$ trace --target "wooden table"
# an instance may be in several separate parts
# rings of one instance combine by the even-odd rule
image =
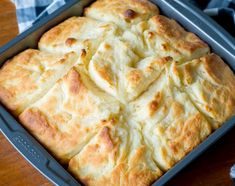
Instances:
[[[168,183],[167,186],[231,186],[232,182],[229,176],[229,172],[230,168],[235,162],[235,127],[229,133],[216,143],[202,155],[187,167]],[[45,178],[24,159],[10,144],[1,133],[0,136],[0,186],[48,186],[53,185]],[[18,31],[17,26],[14,6],[7,0],[0,0],[0,46],[2,45],[17,35]]]

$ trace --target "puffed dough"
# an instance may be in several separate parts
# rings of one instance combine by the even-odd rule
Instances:
[[[186,30],[174,20],[159,14],[158,7],[147,0],[98,0],[85,9],[83,17],[71,17],[43,34],[38,44],[39,50],[29,49],[19,54],[4,64],[0,71],[0,100],[19,120],[58,160],[64,164],[79,181],[88,186],[148,186],[158,179],[210,135],[212,131],[219,127],[235,114],[235,75],[218,55],[211,53],[209,46],[196,35]]]
[[[36,50],[32,49],[28,49],[19,54],[13,58],[6,62],[0,70],[0,100],[14,115],[18,115],[27,107],[42,97],[55,83],[59,79],[71,69],[71,68],[76,62],[78,57],[75,53],[71,52],[64,55],[53,55],[49,53]]]
[[[153,54],[157,54],[162,57],[170,56],[176,61],[181,63],[190,60],[201,57],[207,54],[210,50],[207,44],[204,42],[194,34],[190,32],[188,32],[183,28],[174,20],[173,20],[161,15],[157,15],[147,20],[143,21],[136,25],[132,25],[131,29],[124,32],[123,37],[132,44],[136,51],[140,56],[148,56]]]
[[[124,103],[134,99],[144,91],[158,76],[168,62],[172,61],[172,57],[166,57],[162,58],[158,56],[153,56],[147,57],[142,59],[137,56],[131,48],[130,44],[118,38],[109,38],[101,44],[94,56],[92,58],[89,65],[89,72],[91,77],[96,84],[102,89],[106,91],[119,100]]]
[[[161,169],[166,171],[171,168],[174,164],[180,160],[211,133],[211,129],[210,125],[205,118],[194,106],[187,95],[175,87],[172,81],[167,74],[164,72],[139,99],[131,103],[129,109],[130,115],[131,115],[129,119],[136,122],[142,128],[143,136],[150,148],[153,152],[153,156],[158,165]]]
[[[63,54],[72,51],[76,52],[79,56],[79,63],[83,64],[87,64],[101,42],[108,36],[115,36],[118,32],[117,26],[111,23],[106,23],[97,21],[93,19],[85,17],[72,17],[56,26],[47,32],[43,35],[39,42],[39,49],[43,51],[47,51],[47,52]]]
[[[136,24],[144,20],[147,20],[153,16],[160,13],[156,5],[152,4],[150,1],[146,0],[98,0],[95,2],[89,7],[85,9],[85,16],[105,22],[113,22],[119,26],[123,29],[125,29],[129,27],[134,24]]]
[[[185,90],[191,99],[197,107],[208,119],[211,123],[214,129],[219,127],[228,119],[233,115],[235,115],[235,77],[233,73],[227,65],[223,61],[220,57],[213,53],[199,59],[194,60],[181,65],[176,65],[174,62],[169,70],[176,84],[180,87]]]
[[[72,68],[65,76],[56,83],[53,87],[44,97],[24,111],[19,117],[22,124],[43,144],[62,162],[65,163],[82,149],[82,148],[95,134],[101,126],[114,120],[120,109],[119,103],[105,93],[98,90],[85,74],[82,69],[76,68]]]
[[[162,171],[157,167],[151,156],[151,154],[144,142],[144,140],[141,136],[140,132],[136,129],[132,129],[130,130],[129,126],[122,123],[118,123],[115,125],[108,125],[104,126],[96,136],[83,148],[81,152],[70,160],[69,165],[69,170],[80,180],[86,185],[97,186],[110,185],[108,186],[133,185],[141,186],[145,185],[149,185],[160,176],[162,175]]]

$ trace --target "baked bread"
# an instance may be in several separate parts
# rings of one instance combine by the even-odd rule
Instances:
[[[119,33],[117,26],[111,23],[107,23],[101,22],[85,17],[71,17],[62,23],[56,26],[44,34],[40,40],[38,45],[40,50],[45,51],[52,53],[66,54],[71,51],[76,52],[80,57],[78,62],[85,64],[89,61],[92,56],[101,42],[109,35],[113,36]]]
[[[111,125],[104,126],[94,138],[83,148],[81,152],[71,159],[69,163],[69,168],[77,177],[80,180],[86,185],[102,186],[105,185],[113,186],[120,185],[135,185],[139,186],[144,185],[149,185],[160,176],[162,175],[162,172],[157,166],[154,162],[151,156],[151,153],[145,144],[140,132],[136,129],[130,129],[128,124],[121,121],[117,121]],[[87,157],[88,154],[92,154],[92,156]]]
[[[224,123],[231,115],[235,115],[235,96],[234,92],[235,88],[235,77],[233,73],[220,57],[212,53],[198,59],[185,63],[181,65],[177,65],[173,63],[170,69],[171,74],[176,84],[188,94],[190,98],[194,103],[197,108],[203,113],[212,124],[214,129],[216,129]]]
[[[71,17],[44,34],[39,42],[39,50],[29,49],[21,53],[6,63],[0,70],[0,100],[39,141],[79,180],[85,185],[120,186],[145,186],[150,185],[189,153],[215,130],[235,114],[235,75],[219,56],[210,52],[209,46],[194,34],[187,31],[175,21],[159,14],[158,8],[148,0],[98,0],[85,9],[84,17]]]
[[[123,41],[119,38],[109,38],[101,44],[92,58],[89,64],[89,73],[94,82],[102,89],[106,91],[119,100],[124,103],[132,100],[145,90],[159,75],[163,69],[167,62],[172,61],[172,57],[164,57],[162,58],[156,55],[144,58],[140,58],[134,51],[131,47],[130,43]]]
[[[153,4],[146,0],[111,0],[113,1],[105,0],[98,0],[95,2],[89,7],[85,9],[84,14],[85,16],[105,22],[112,22],[124,29],[145,20],[147,20],[153,16],[160,13],[157,7],[158,6],[153,5]]]
[[[195,35],[195,34],[188,32],[183,28],[174,20],[168,18],[162,15],[156,15],[151,18],[136,25],[133,25],[130,31],[125,32],[133,32],[130,34],[124,35],[124,38],[130,41],[140,55],[148,56],[150,55],[157,54],[162,57],[171,56],[176,62],[182,62],[193,59],[198,58],[205,55],[210,51],[208,45]],[[141,40],[142,37],[142,42],[134,42]]]
[[[19,119],[24,126],[40,141],[63,163],[67,163],[69,159],[79,152],[82,147],[90,140],[101,126],[112,121],[119,112],[120,108],[118,102],[108,95],[96,88],[86,75],[82,71],[81,69],[73,67],[65,76],[56,83],[44,97],[26,109],[19,117]]]
[[[55,83],[59,79],[75,64],[77,60],[77,56],[74,52],[68,53],[64,55],[53,55],[49,53],[36,50],[32,49],[28,49],[19,54],[12,59],[6,62],[0,70],[0,99],[3,104],[16,116],[20,114],[25,108],[32,104],[43,96]]]
[[[197,145],[207,137],[211,132],[211,126],[203,115],[194,107],[186,93],[182,92],[175,85],[165,70],[156,81],[135,101],[129,105],[129,110],[130,114],[129,119],[131,121],[135,121],[138,126],[142,129],[143,135],[149,146],[149,148],[153,150],[153,157],[161,169],[165,171],[171,168],[174,164],[180,160]]]

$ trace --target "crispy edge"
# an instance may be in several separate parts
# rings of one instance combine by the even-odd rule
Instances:
[[[108,9],[111,10],[117,11],[116,13],[120,15],[125,19],[127,20],[131,20],[136,18],[137,17],[141,17],[141,12],[139,13],[132,9],[142,10],[144,15],[146,13],[152,12],[153,16],[155,14],[159,14],[159,10],[157,6],[147,0],[112,0],[112,2],[113,8],[109,6]],[[94,8],[94,10],[98,10],[103,11],[105,5],[110,5],[110,1],[106,0],[96,0],[91,6],[86,8],[84,12],[84,15],[89,17],[90,12],[92,12]],[[117,7],[118,4],[125,4],[127,8],[126,10],[122,12],[118,12],[119,10]]]
[[[26,110],[19,116],[19,120],[41,143],[47,147],[47,149],[51,151],[53,155],[55,155],[62,164],[66,164],[69,160],[68,155],[67,157],[66,153],[58,154],[57,149],[58,145],[58,141],[63,146],[63,150],[68,145],[73,145],[71,144],[70,144],[65,141],[66,135],[61,133],[54,127],[50,125],[45,115],[39,110],[35,108],[31,108]]]
[[[8,90],[4,87],[4,82],[0,84],[0,100],[10,111],[13,115],[17,116],[22,110],[22,109],[19,103],[16,103],[15,97],[13,93]],[[11,66],[17,65],[15,64],[19,62],[29,61],[34,55],[39,53],[40,51],[33,49],[28,49],[20,53],[11,59],[5,62],[1,68],[0,71],[0,75],[6,71],[7,71],[13,67]],[[4,78],[6,78],[5,76]]]
[[[38,45],[41,50],[43,50],[45,45],[51,45],[51,43],[54,47],[55,43],[54,42],[59,38],[63,37],[65,36],[67,32],[68,34],[73,30],[72,27],[73,29],[75,24],[76,25],[79,27],[82,27],[86,22],[89,18],[81,17],[72,17],[68,19],[54,27],[45,33],[43,35],[40,39]],[[76,39],[74,38],[64,38],[65,40],[65,44],[69,46],[74,44],[75,42],[76,44]]]
[[[153,25],[153,28],[156,33],[170,40],[176,44],[175,49],[180,48],[186,51],[191,54],[192,53],[198,49],[202,49],[203,48],[209,52],[209,46],[197,36],[194,33],[188,32],[182,27],[174,20],[166,17],[162,15],[156,15],[149,20],[151,25]],[[165,46],[164,44],[163,49],[164,47],[167,51],[167,45]],[[150,39],[153,37],[149,37]]]

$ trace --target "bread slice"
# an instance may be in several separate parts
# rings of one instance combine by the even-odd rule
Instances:
[[[207,54],[210,50],[207,44],[204,42],[194,34],[190,32],[188,32],[183,28],[174,20],[168,18],[162,15],[156,15],[148,20],[143,21],[136,25],[133,25],[130,30],[124,31],[123,37],[132,44],[140,55],[148,56],[156,54],[162,57],[166,57],[168,56],[172,57],[175,61],[179,62],[183,62],[197,58],[201,57]]]
[[[160,168],[165,171],[171,168],[174,164],[180,160],[195,147],[200,143],[211,133],[211,129],[210,125],[202,114],[195,108],[186,94],[175,87],[168,75],[164,72],[139,99],[131,103],[129,108],[130,116],[129,120],[134,121],[139,125],[143,133],[143,137],[151,150],[152,150],[154,159]]]
[[[116,24],[123,29],[125,29],[129,27],[134,24],[136,24],[141,21],[146,20],[159,13],[158,7],[147,0],[111,0],[113,1],[107,0],[97,0],[97,1],[87,8],[86,8],[84,13],[86,17],[90,17],[104,22],[112,22]]]
[[[0,70],[0,99],[3,104],[15,115],[19,115],[24,109],[32,104],[43,96],[55,83],[59,79],[71,69],[71,68],[76,62],[78,58],[76,54],[72,52],[65,55],[52,55],[46,52],[42,52],[37,50],[29,49],[24,51],[8,61],[4,65]]]
[[[56,83],[53,87],[44,97],[28,108],[19,116],[21,123],[43,144],[63,163],[67,163],[69,159],[79,152],[86,143],[94,136],[98,129],[106,123],[112,122],[115,117],[119,113],[120,107],[118,102],[103,92],[96,88],[89,79],[82,71],[83,70],[74,67],[61,79]]]
[[[111,186],[130,185],[142,186],[143,185],[149,185],[162,174],[162,171],[157,167],[152,158],[150,153],[146,147],[139,131],[135,129],[130,130],[129,126],[125,123],[119,120],[115,125],[108,125],[104,126],[94,138],[83,148],[81,152],[71,159],[69,163],[69,170],[80,180],[86,185],[95,186],[100,186],[107,185]]]
[[[92,58],[89,65],[89,73],[94,82],[102,89],[106,91],[119,100],[124,103],[134,99],[140,95],[158,76],[168,62],[173,59],[169,57],[161,58],[157,56],[152,56],[141,59],[138,55],[135,54],[131,47],[132,47],[129,43],[121,40],[122,39],[117,37],[115,38],[109,38],[102,43],[101,44]]]
[[[187,93],[196,106],[208,119],[211,123],[214,129],[218,128],[220,126],[229,118],[235,114],[235,96],[234,92],[235,88],[235,77],[233,73],[227,65],[223,61],[220,57],[215,54],[210,54],[206,56],[186,63],[181,65],[173,63],[169,71],[175,82],[182,89],[187,92]]]
[[[83,64],[87,64],[99,45],[106,37],[110,35],[112,36],[118,33],[117,26],[111,23],[106,23],[97,21],[93,19],[85,17],[71,17],[53,28],[44,34],[41,38],[38,45],[40,50],[45,51],[52,53],[56,53],[63,54],[73,51],[77,53],[80,57],[79,62]]]

